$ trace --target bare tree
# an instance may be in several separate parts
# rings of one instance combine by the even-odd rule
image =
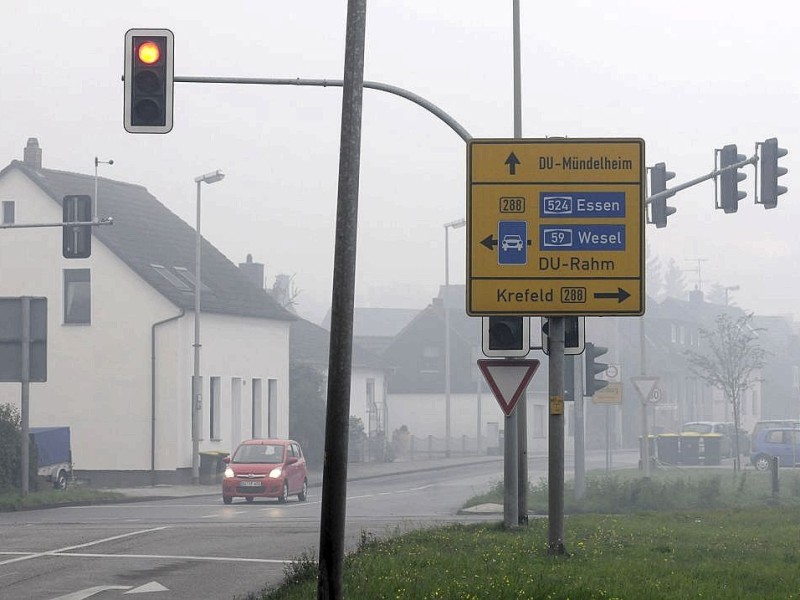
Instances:
[[[706,350],[701,353],[689,351],[685,354],[690,362],[690,369],[708,384],[721,390],[733,409],[735,433],[734,442],[735,457],[733,470],[740,471],[740,453],[739,436],[742,393],[752,387],[757,380],[756,376],[765,363],[767,352],[760,347],[757,331],[751,324],[753,314],[747,314],[735,319],[727,314],[721,314],[715,318],[715,327],[710,330],[700,328],[700,335]]]

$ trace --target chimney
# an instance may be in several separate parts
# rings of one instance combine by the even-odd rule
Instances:
[[[247,254],[246,261],[245,263],[240,263],[239,266],[240,270],[246,275],[248,279],[260,289],[265,290],[264,281],[264,264],[253,262],[253,258],[251,254]]]
[[[39,170],[42,168],[42,152],[37,139],[33,137],[28,139],[26,147],[24,148],[23,163],[27,166],[34,169]]]

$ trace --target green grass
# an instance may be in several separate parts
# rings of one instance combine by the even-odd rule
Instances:
[[[646,481],[637,470],[587,476],[585,499],[575,502],[570,481],[566,490],[565,545],[569,556],[551,556],[547,554],[548,520],[533,518],[527,527],[505,532],[500,525],[457,525],[418,531],[380,541],[363,531],[360,547],[346,558],[344,576],[345,598],[489,600],[518,599],[586,599],[665,600],[696,598],[735,600],[772,599],[800,600],[800,472],[780,470],[780,492],[773,498],[770,475],[749,470],[736,474],[728,469],[659,469]],[[280,588],[249,595],[248,600],[295,600],[315,597],[318,571],[314,554],[308,551],[285,568],[286,583]],[[529,509],[547,513],[546,480],[530,486]],[[502,483],[471,499],[466,504],[502,503]]]
[[[585,512],[618,513],[646,510],[677,510],[701,508],[731,508],[768,505],[775,502],[800,506],[800,470],[780,470],[780,490],[776,498],[772,498],[771,473],[748,470],[736,474],[730,469],[676,469],[656,469],[649,480],[642,478],[640,471],[634,469],[591,474],[586,477],[585,496],[581,501],[575,499],[572,480],[565,483],[565,509],[567,513]],[[529,485],[528,507],[531,512],[547,514],[548,488],[546,479]],[[465,507],[488,503],[503,504],[503,487],[501,481],[488,490],[467,500]]]
[[[78,503],[88,503],[123,498],[123,494],[97,490],[89,488],[71,487],[66,490],[44,489],[40,491],[31,492],[24,497],[17,491],[3,492],[0,496],[0,512],[14,511],[32,508],[53,506]]]
[[[368,541],[346,559],[344,578],[345,598],[378,600],[385,599],[452,599],[456,600],[551,599],[572,599],[679,600],[685,598],[739,600],[800,598],[800,507],[773,507],[750,510],[727,509],[661,513],[642,513],[619,516],[580,514],[565,518],[565,543],[569,556],[549,556],[546,551],[547,519],[533,519],[527,527],[507,533],[498,525],[455,525],[433,530],[416,531],[393,539]],[[272,592],[251,595],[250,599],[287,600],[316,598],[316,569],[312,557],[307,556],[286,571],[294,575],[292,583]]]

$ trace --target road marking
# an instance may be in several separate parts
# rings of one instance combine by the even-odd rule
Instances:
[[[183,560],[225,562],[260,563],[271,564],[286,564],[294,562],[293,560],[279,559],[267,559],[236,557],[199,556],[185,555],[168,555],[146,554],[103,554],[83,553],[60,552],[56,553],[48,553],[48,555],[53,554],[61,556],[84,558],[110,558],[168,560]]]
[[[39,553],[35,553],[3,561],[0,561],[0,566],[31,559],[46,556],[65,553],[71,550],[88,547],[107,542],[126,538],[137,535],[168,529],[170,526],[164,526],[149,529],[130,532],[77,545]]]

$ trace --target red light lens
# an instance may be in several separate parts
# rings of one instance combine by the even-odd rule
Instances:
[[[150,65],[155,64],[160,58],[161,53],[158,44],[152,41],[146,41],[139,45],[137,52],[138,59],[143,63]]]

